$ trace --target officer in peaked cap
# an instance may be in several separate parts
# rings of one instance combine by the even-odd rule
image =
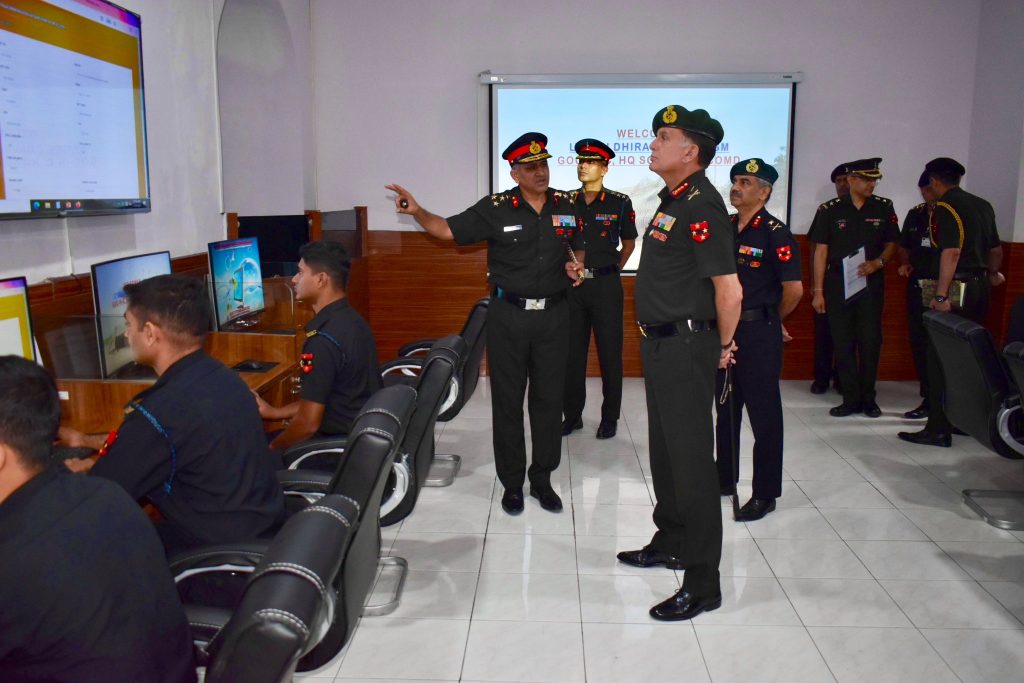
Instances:
[[[782,494],[783,450],[783,413],[779,385],[783,356],[782,320],[794,310],[803,293],[798,247],[788,227],[765,208],[778,174],[776,169],[758,157],[737,162],[730,171],[731,181],[730,202],[737,212],[730,217],[738,232],[735,253],[738,275],[743,291],[742,311],[735,336],[738,348],[732,378],[732,403],[717,401],[717,440],[719,480],[723,494],[733,494],[740,474],[733,469],[739,447],[741,411],[746,406],[755,441],[753,452],[753,496],[739,511],[737,521],[755,521],[775,509],[775,500]],[[718,395],[723,395],[727,372],[719,370]]]
[[[951,158],[941,157],[929,161],[924,168],[936,200],[933,218],[933,240],[940,253],[935,294],[929,305],[932,310],[953,311],[982,325],[990,304],[991,286],[1004,281],[999,269],[1002,259],[1002,249],[995,221],[994,210],[989,202],[962,189],[959,182],[966,171],[962,164]],[[950,447],[953,428],[943,411],[944,379],[937,356],[929,344],[927,351],[927,370],[929,382],[928,420],[924,429],[918,432],[898,432],[899,438],[917,444]],[[954,301],[954,282],[963,294]]]
[[[547,137],[533,131],[520,136],[507,147],[501,156],[509,162],[515,188],[485,197],[461,213],[445,219],[422,208],[410,192],[395,183],[386,187],[395,193],[396,212],[412,216],[431,236],[463,245],[486,242],[488,246],[488,268],[492,291],[486,333],[492,396],[493,445],[497,475],[504,488],[502,507],[509,514],[519,514],[524,508],[523,486],[528,474],[531,494],[546,511],[562,511],[562,501],[551,485],[551,474],[560,463],[561,441],[560,429],[568,345],[569,314],[566,296],[570,283],[582,280],[584,250],[572,195],[549,188]],[[528,400],[532,437],[532,462],[527,472],[523,404],[528,381],[530,388]],[[578,263],[569,260],[572,250]]]
[[[569,291],[570,329],[569,354],[563,411],[562,433],[567,434],[582,427],[582,413],[586,398],[586,367],[592,329],[595,339],[601,372],[603,400],[597,438],[606,440],[616,434],[622,396],[623,294],[620,272],[634,250],[637,233],[632,202],[628,196],[604,187],[604,178],[616,153],[607,145],[597,139],[587,138],[576,142],[577,174],[582,186],[576,193],[577,214],[582,218],[587,260],[584,284]]]
[[[808,235],[809,240],[816,244],[813,261],[813,308],[818,313],[828,313],[843,398],[842,403],[829,411],[831,416],[841,417],[863,412],[866,417],[876,418],[882,414],[877,404],[875,386],[882,342],[881,320],[884,303],[884,266],[893,256],[898,235],[898,221],[891,200],[874,195],[874,188],[882,176],[879,166],[881,157],[851,161],[847,166],[851,194],[824,203],[819,206]],[[842,261],[860,249],[864,249],[864,261],[858,268],[859,274],[867,279],[867,286],[858,292],[846,292]]]
[[[618,554],[619,561],[637,567],[663,566],[685,570],[682,589],[650,610],[651,617],[661,620],[685,620],[721,606],[719,566],[722,546],[722,527],[718,480],[714,457],[714,426],[711,414],[717,369],[730,364],[736,348],[733,337],[741,310],[742,290],[736,272],[734,229],[721,197],[705,173],[724,135],[722,125],[702,109],[690,111],[679,105],[669,105],[656,113],[653,123],[655,138],[651,144],[650,167],[666,184],[659,194],[661,202],[645,233],[635,292],[636,313],[643,338],[641,344],[649,425],[649,450],[656,502],[653,516],[657,531],[647,546]]]

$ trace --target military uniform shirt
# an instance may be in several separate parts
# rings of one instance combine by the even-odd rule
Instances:
[[[994,211],[987,201],[955,186],[945,193],[937,203],[933,218],[935,226],[935,245],[937,249],[960,248],[961,252],[956,269],[957,272],[980,270],[987,270],[988,250],[999,246],[1000,242],[994,216]]]
[[[343,298],[323,307],[306,326],[307,336],[303,346],[304,362],[310,370],[302,376],[300,398],[324,405],[324,411],[318,435],[340,435],[349,433],[352,422],[371,394],[381,388],[381,380],[374,337],[366,321],[351,306],[347,299]]]
[[[636,319],[645,324],[676,322],[687,319],[708,320],[717,318],[712,277],[736,273],[735,244],[735,228],[729,219],[721,196],[701,169],[674,189],[663,188],[659,195],[661,202],[655,215],[645,232],[635,291]]]
[[[584,242],[580,234],[573,198],[569,193],[548,189],[546,201],[539,216],[516,188],[485,197],[465,211],[447,219],[455,240],[460,246],[484,241],[488,242],[488,261],[489,277],[492,284],[517,295],[532,298],[545,298],[564,291],[572,283],[566,274],[564,264],[569,260],[567,243],[574,249],[584,250]]]
[[[742,306],[744,310],[768,307],[776,310],[782,298],[782,283],[788,281],[801,281],[801,273],[798,247],[788,227],[763,208],[751,218],[744,229],[737,234],[736,257],[738,276],[743,289],[743,299]],[[738,215],[733,214],[732,220],[738,231]]]
[[[254,538],[276,528],[284,514],[283,494],[274,474],[281,462],[269,449],[255,399],[238,374],[199,349],[172,364],[152,387],[135,396],[107,454],[96,462],[88,474],[117,481],[133,498],[151,501],[167,521],[198,544],[228,543]]]
[[[926,203],[921,203],[909,210],[904,221],[900,236],[900,246],[908,252],[909,262],[913,270],[910,277],[932,279],[938,278],[939,252],[934,246],[931,214]]]
[[[601,190],[590,204],[586,204],[586,192],[581,188],[576,195],[576,210],[583,223],[583,231],[586,253],[586,268],[600,268],[612,265],[618,265],[620,256],[618,249],[621,240],[635,240],[638,234],[636,229],[635,216],[631,201],[627,195],[606,189]]]
[[[865,262],[879,258],[887,243],[899,241],[898,218],[889,199],[873,195],[867,198],[861,208],[857,209],[848,194],[824,203],[819,206],[808,234],[809,241],[828,246],[829,275],[841,279],[842,275],[841,260],[861,247],[865,247]],[[877,294],[884,290],[884,271],[880,269],[867,277],[869,291]]]
[[[74,683],[82,682],[189,683],[196,681],[191,634],[155,530],[138,505],[114,482],[66,472],[61,464],[42,472],[16,490],[0,506],[0,679],[5,683],[41,682]]]

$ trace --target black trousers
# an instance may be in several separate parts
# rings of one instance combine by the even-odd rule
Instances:
[[[829,385],[835,373],[834,348],[832,336],[827,314],[819,314],[814,312],[814,381],[825,386]]]
[[[919,385],[920,396],[927,402],[929,394],[929,384],[927,368],[927,337],[923,321],[923,314],[926,309],[921,300],[922,293],[918,278],[910,278],[907,285],[908,338],[913,360],[919,379]]]
[[[585,379],[591,333],[593,329],[601,372],[603,401],[601,412],[602,421],[617,421],[620,415],[623,377],[623,289],[620,275],[615,273],[583,281],[582,286],[569,290],[569,345],[563,411],[566,420],[572,422],[581,417],[586,399]]]
[[[532,486],[550,486],[550,474],[559,467],[561,450],[561,416],[568,342],[568,307],[564,299],[545,310],[526,311],[493,296],[489,308],[486,332],[488,361],[491,384],[493,446],[497,475],[504,488],[521,488],[527,476],[523,405],[528,386],[528,407],[532,439],[532,461],[528,473]]]
[[[841,282],[826,283],[826,306],[835,348],[836,364],[844,403],[858,404],[875,401],[876,391],[875,387],[882,343],[882,315],[884,304],[884,292],[865,291],[850,302],[844,301]]]
[[[715,403],[717,414],[716,436],[719,483],[721,487],[732,488],[739,479],[738,460],[740,433],[743,406],[746,406],[755,440],[753,452],[753,498],[773,499],[781,496],[783,465],[783,413],[779,384],[783,358],[783,346],[780,321],[774,318],[753,321],[741,321],[735,333],[735,340],[738,347],[735,364],[732,369],[732,397],[723,404],[717,397]],[[721,398],[727,372],[719,369],[715,396]]]
[[[944,411],[945,380],[939,359],[933,345],[930,342],[927,346],[927,369],[929,380],[929,416],[925,428],[929,432],[939,434],[950,434],[952,427]],[[955,314],[965,317],[981,325],[990,305],[991,288],[986,275],[982,275],[965,281],[964,303],[962,308],[953,310]]]
[[[685,568],[683,589],[698,595],[716,594],[720,589],[719,567],[722,547],[722,516],[714,453],[714,431],[712,412],[717,364],[720,353],[718,333],[711,331],[657,339],[644,339],[641,348],[644,371],[649,427],[649,452],[656,502],[653,517],[657,530],[651,542],[653,548],[682,559]]]

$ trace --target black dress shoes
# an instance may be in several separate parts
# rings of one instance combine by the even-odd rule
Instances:
[[[677,558],[657,550],[648,545],[639,550],[625,551],[617,553],[617,559],[624,563],[635,567],[646,568],[663,565],[667,568],[672,569],[684,569],[681,560]]]
[[[582,418],[577,418],[574,422],[569,420],[564,420],[562,424],[562,428],[561,432],[564,437],[572,433],[573,431],[581,429],[583,426]]]
[[[828,410],[830,415],[836,417],[846,417],[861,412],[861,405],[854,403],[843,403]]]
[[[518,515],[524,510],[524,500],[522,488],[510,488],[505,490],[501,503],[502,507],[507,514],[514,515]]]
[[[921,419],[926,419],[929,415],[929,410],[927,402],[922,402],[918,407],[912,410],[906,412],[902,415],[906,419],[916,420]]]
[[[814,381],[810,388],[811,393],[817,395],[824,394],[828,388],[828,384]]]
[[[776,509],[776,502],[774,498],[764,499],[751,498],[748,502],[741,507],[735,521],[740,522],[747,522],[759,520]]]
[[[951,427],[952,434],[964,436],[965,436],[969,435],[964,431],[954,426]]]
[[[947,433],[934,433],[927,430],[922,430],[918,432],[899,432],[898,437],[902,440],[915,444],[949,448],[951,445],[951,435]]]
[[[722,594],[705,597],[696,596],[682,589],[673,596],[651,608],[649,613],[655,619],[663,621],[680,621],[692,619],[701,613],[712,611],[720,607],[722,603]]]
[[[862,408],[864,416],[871,418],[877,418],[881,416],[882,412],[879,406],[873,401],[863,404]]]
[[[617,421],[602,420],[596,433],[596,439],[608,439],[614,437],[617,432]]]
[[[562,500],[554,490],[549,487],[543,488],[531,486],[530,491],[531,496],[538,499],[542,508],[551,512],[560,512],[563,508]]]

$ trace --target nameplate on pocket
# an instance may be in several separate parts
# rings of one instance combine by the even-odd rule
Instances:
[[[504,226],[503,230],[505,233],[518,231],[522,230],[522,225],[512,225],[510,226]]]

